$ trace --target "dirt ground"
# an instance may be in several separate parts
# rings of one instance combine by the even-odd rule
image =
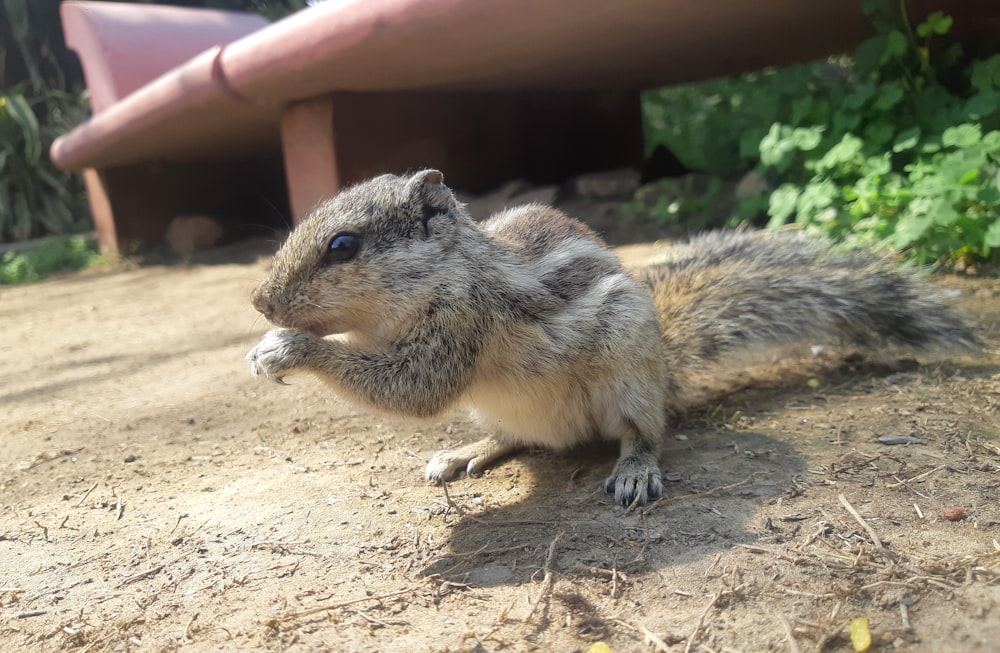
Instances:
[[[268,326],[248,304],[248,294],[268,264],[259,247],[236,245],[189,264],[148,265],[0,289],[0,443],[0,651],[585,651],[600,640],[616,651],[850,651],[850,620],[867,617],[876,651],[1000,651],[1000,358],[879,369],[827,355],[756,368],[710,389],[703,409],[693,412],[665,436],[666,498],[643,509],[624,511],[598,487],[615,460],[614,449],[517,455],[477,478],[462,478],[444,489],[422,480],[423,464],[433,451],[482,435],[461,415],[434,423],[392,422],[339,402],[316,380],[298,375],[287,388],[250,377],[243,357]],[[1000,283],[941,277],[936,282],[961,292],[958,300],[995,339],[1000,321]],[[923,445],[886,446],[879,436],[917,436]],[[622,252],[636,262],[651,250],[640,246]]]

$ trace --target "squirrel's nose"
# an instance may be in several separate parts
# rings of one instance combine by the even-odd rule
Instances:
[[[254,308],[269,320],[271,319],[275,310],[274,303],[262,293],[258,289],[253,292],[251,296],[251,302]]]

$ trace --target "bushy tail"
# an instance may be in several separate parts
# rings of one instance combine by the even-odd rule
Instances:
[[[669,364],[691,369],[764,346],[841,341],[876,351],[888,348],[920,353],[971,353],[981,351],[982,345],[969,324],[945,302],[940,291],[925,281],[917,271],[897,267],[875,256],[859,252],[837,253],[825,240],[810,238],[799,232],[719,231],[696,237],[687,244],[669,248],[661,259],[637,271],[637,276],[649,285],[661,314],[664,345]]]

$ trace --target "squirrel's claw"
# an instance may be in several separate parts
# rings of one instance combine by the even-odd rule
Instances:
[[[249,363],[251,375],[258,377],[263,377],[280,385],[288,385],[284,380],[284,376],[295,368],[296,349],[302,336],[300,333],[283,329],[276,329],[265,334],[260,343],[247,354],[245,360]]]
[[[629,508],[634,505],[643,505],[662,496],[664,488],[660,471],[655,455],[651,454],[643,455],[634,453],[619,460],[612,473],[604,482],[605,492],[614,493],[616,503]]]

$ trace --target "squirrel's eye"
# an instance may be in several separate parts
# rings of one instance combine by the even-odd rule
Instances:
[[[325,258],[325,263],[329,264],[345,262],[354,258],[360,249],[361,239],[357,234],[336,234],[330,241],[328,249]]]

